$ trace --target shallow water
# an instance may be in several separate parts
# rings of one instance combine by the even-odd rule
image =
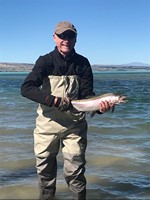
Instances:
[[[86,166],[87,188],[87,199],[150,199],[150,122],[150,72],[144,73],[135,73],[100,73],[94,74],[94,90],[99,94],[110,92],[120,93],[128,96],[129,101],[125,104],[116,106],[114,113],[106,113],[102,115],[96,115],[91,119],[88,113],[87,118],[89,127],[88,134],[88,144],[86,158],[87,162]],[[4,73],[0,75],[0,109],[1,113],[0,118],[0,156],[1,160],[0,165],[0,199],[38,199],[38,194],[37,181],[33,148],[33,137],[32,133],[35,125],[35,121],[37,104],[26,99],[20,95],[20,87],[26,75],[24,74],[14,74]],[[67,187],[63,177],[63,162],[61,152],[58,156],[58,164],[57,195],[57,199],[71,199],[71,195]]]

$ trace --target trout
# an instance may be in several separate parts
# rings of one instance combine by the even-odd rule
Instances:
[[[85,112],[89,112],[91,113],[91,117],[93,117],[97,110],[98,111],[99,111],[100,103],[104,101],[108,101],[111,106],[112,104],[112,113],[114,110],[115,105],[119,104],[126,103],[127,99],[126,98],[128,97],[117,94],[111,93],[107,93],[102,95],[92,97],[92,98],[77,100],[72,100],[71,103],[73,107],[74,108],[79,111]]]

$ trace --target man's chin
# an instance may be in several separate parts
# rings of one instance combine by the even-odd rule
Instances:
[[[69,54],[71,50],[69,48],[67,49],[63,49],[60,51],[64,54]]]

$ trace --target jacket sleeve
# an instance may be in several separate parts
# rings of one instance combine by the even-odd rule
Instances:
[[[41,90],[40,91],[40,87],[43,83],[43,80],[46,75],[47,75],[46,64],[44,59],[43,56],[40,56],[38,60],[36,62],[32,70],[28,75],[24,81],[21,87],[21,94],[22,96],[27,98],[38,103],[44,104],[45,105],[52,106],[53,102],[55,97],[46,93]]]
[[[88,60],[86,58],[86,64],[84,68],[84,72],[81,78],[80,92],[80,96],[81,100],[83,98],[88,98],[94,96],[95,94],[93,90],[93,75],[91,66]]]

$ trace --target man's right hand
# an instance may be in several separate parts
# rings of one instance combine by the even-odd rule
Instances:
[[[54,98],[54,102],[53,106],[58,108],[59,110],[64,111],[70,110],[72,107],[71,100],[70,102],[69,98],[64,98],[56,97]]]

